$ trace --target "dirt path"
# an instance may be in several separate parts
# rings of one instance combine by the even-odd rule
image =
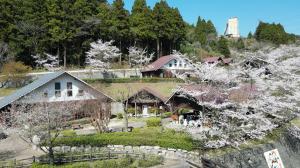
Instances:
[[[0,160],[4,160],[17,159],[17,160],[26,159],[35,156],[39,156],[45,153],[42,152],[40,151],[33,150],[31,145],[30,145],[20,138],[19,137],[18,135],[11,135],[6,139],[0,140]]]

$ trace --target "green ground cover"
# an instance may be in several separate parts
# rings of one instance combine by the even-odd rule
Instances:
[[[62,137],[55,140],[55,146],[65,145],[72,146],[77,146],[86,145],[97,146],[116,145],[120,145],[143,146],[158,146],[168,148],[183,149],[191,151],[195,148],[192,138],[187,134],[183,132],[177,132],[173,130],[168,129],[164,129],[161,127],[148,127],[146,128],[137,128],[133,129],[133,132],[125,132],[105,133],[89,135],[81,135],[65,137]]]
[[[154,156],[150,157],[145,160],[139,159],[135,159],[131,157],[123,158],[120,159],[104,160],[89,162],[81,162],[68,164],[60,165],[56,165],[52,166],[48,165],[36,164],[32,165],[32,168],[96,168],[94,167],[101,168],[143,168],[150,167],[161,164],[162,162],[162,158],[157,156]]]
[[[119,100],[121,96],[121,93],[124,93],[126,96],[129,92],[129,95],[133,94],[144,87],[148,87],[148,88],[152,89],[157,92],[163,96],[167,98],[170,97],[174,89],[182,83],[172,82],[168,82],[148,83],[107,83],[93,82],[95,83],[90,83],[93,87],[102,92],[108,95],[117,100]]]

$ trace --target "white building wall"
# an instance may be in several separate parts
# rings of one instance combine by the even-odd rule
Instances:
[[[172,60],[163,66],[162,69],[178,70],[190,70],[191,68],[189,63],[182,59],[174,59]]]
[[[225,35],[227,35],[231,37],[238,38],[240,37],[238,26],[238,18],[231,18],[229,19],[228,20],[227,25],[225,33]]]
[[[86,89],[87,87],[86,85],[73,77],[65,74],[43,86],[37,89],[33,92],[26,96],[27,99],[30,99],[30,102],[35,102],[48,101],[50,102],[65,101],[83,100],[90,99],[95,99],[95,97]],[[61,95],[62,96],[58,97],[55,95],[55,84],[56,82],[60,82],[61,88]],[[72,82],[72,96],[68,96],[67,93],[67,82]],[[79,96],[78,94],[80,89],[83,89],[83,96]],[[48,94],[47,98],[44,94],[45,93],[49,93]]]

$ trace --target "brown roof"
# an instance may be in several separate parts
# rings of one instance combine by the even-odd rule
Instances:
[[[224,64],[228,64],[232,62],[232,59],[230,58],[225,58],[223,59],[222,59]]]
[[[145,67],[146,68],[142,70],[142,72],[153,71],[155,71],[159,69],[172,60],[177,58],[178,57],[171,55],[167,55],[169,56],[165,56],[161,57],[152,63]]]
[[[139,93],[143,91],[145,91],[151,94],[159,99],[163,102],[164,102],[168,99],[167,98],[163,96],[159,93],[155,91],[154,90],[147,87],[144,87],[132,95],[127,99],[129,99],[133,97]]]
[[[204,58],[203,61],[206,63],[219,63],[217,62],[221,61],[225,64],[227,64],[231,63],[232,59],[231,58],[227,58],[215,57],[206,57],[208,58]]]
[[[198,103],[205,102],[213,102],[217,104],[221,104],[225,102],[228,98],[227,94],[218,88],[216,87],[204,84],[194,84],[190,85],[184,85],[179,88],[181,89],[176,92],[177,93],[181,94],[182,93],[192,97],[195,98]]]
[[[208,58],[204,58],[203,61],[207,63],[215,63],[223,59],[220,57],[206,57]]]

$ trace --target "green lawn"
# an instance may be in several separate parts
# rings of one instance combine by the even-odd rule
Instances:
[[[16,88],[0,88],[0,97],[3,97],[11,94],[16,90],[18,89]]]
[[[123,132],[107,133],[88,135],[80,135],[69,137],[65,137],[59,138],[55,140],[55,146],[65,145],[72,146],[76,146],[87,145],[95,146],[118,145],[142,146],[158,146],[166,148],[184,149],[189,151],[194,149],[194,145],[191,136],[183,132],[176,132],[173,130],[167,129],[163,129],[160,127],[148,127],[146,128],[137,128],[133,129],[133,132]]]
[[[92,83],[90,84],[98,90],[101,91],[106,94],[117,100],[119,100],[122,92],[126,95],[129,93],[130,95],[136,92],[142,88],[145,87],[147,87],[159,93],[163,96],[167,98],[171,96],[173,89],[174,89],[179,85],[183,83],[169,82],[159,82],[157,83]]]

